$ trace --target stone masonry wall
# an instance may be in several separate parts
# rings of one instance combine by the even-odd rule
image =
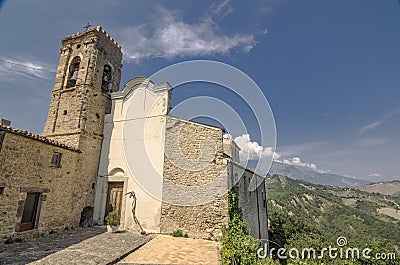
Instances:
[[[218,238],[222,237],[221,228],[227,224],[228,220],[227,199],[223,196],[214,196],[212,188],[204,188],[206,184],[219,179],[216,183],[217,187],[225,193],[227,189],[226,168],[226,161],[223,157],[222,134],[222,129],[182,120],[171,117],[167,117],[165,133],[165,152],[163,196],[161,224],[161,233],[170,233],[178,229],[185,231],[192,237],[205,238]],[[197,198],[201,198],[206,194],[213,196],[212,200],[206,200],[198,205],[190,206],[191,202],[198,203]],[[196,189],[187,192],[181,191],[171,184],[185,185]],[[174,205],[171,201],[176,198],[182,204],[187,206]]]
[[[111,86],[113,91],[118,91],[121,74],[121,66],[122,56],[121,47],[107,34],[99,27],[77,35],[73,35],[63,39],[62,42],[63,47],[60,50],[60,58],[57,70],[48,117],[44,130],[44,136],[57,135],[85,128],[87,131],[101,133],[103,123],[104,111],[107,105],[106,98],[102,95],[101,88],[104,65],[109,65],[112,69],[112,75]],[[79,68],[78,77],[75,86],[68,88],[66,86],[69,75],[69,68],[72,60],[78,56],[81,60]],[[92,122],[93,119],[101,121],[97,123]]]
[[[4,187],[4,193],[0,195],[1,206],[0,213],[0,237],[9,236],[14,232],[18,221],[17,215],[22,215],[23,205],[28,191],[35,192],[42,192],[41,200],[40,215],[37,229],[24,232],[22,234],[32,233],[54,229],[74,226],[75,227],[79,225],[82,201],[91,188],[85,181],[77,167],[79,158],[79,152],[70,150],[12,133],[6,133],[2,148],[0,151],[0,186]],[[61,167],[57,168],[51,165],[52,156],[54,152],[58,152],[62,153]]]

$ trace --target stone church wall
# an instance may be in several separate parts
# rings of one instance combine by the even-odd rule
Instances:
[[[162,212],[161,221],[161,233],[170,233],[178,229],[187,232],[191,237],[206,238],[218,238],[222,237],[221,228],[227,224],[228,218],[227,200],[224,196],[215,198],[203,204],[192,206],[188,204],[203,196],[206,192],[211,193],[208,189],[203,189],[205,184],[212,182],[222,175],[221,181],[217,182],[222,190],[227,190],[226,167],[226,160],[223,156],[222,135],[222,129],[187,121],[182,120],[172,117],[167,117],[165,133],[165,147],[166,153],[164,165],[164,178]],[[198,186],[199,188],[189,193],[185,193],[178,191],[173,186],[168,185],[168,181],[177,184],[194,187]],[[207,145],[207,138],[210,143],[214,143],[214,152],[210,152],[204,144]],[[167,202],[175,199],[179,200],[180,204],[189,206],[178,206]],[[203,156],[207,154],[212,154],[212,158]],[[195,168],[198,164],[202,168]],[[177,157],[173,154],[181,154]]]

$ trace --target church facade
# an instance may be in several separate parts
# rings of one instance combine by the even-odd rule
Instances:
[[[156,84],[143,77],[132,78],[119,92],[122,63],[121,47],[99,26],[86,31],[62,39],[62,46],[47,120],[43,134],[37,135],[13,128],[5,122],[0,122],[0,237],[24,236],[80,226],[103,225],[108,212],[115,211],[120,215],[120,229],[151,233],[170,233],[179,229],[196,238],[221,238],[223,228],[228,222],[228,203],[225,194],[229,189],[234,189],[238,195],[244,218],[253,236],[260,239],[267,239],[267,216],[265,186],[264,178],[255,172],[241,166],[239,162],[239,149],[233,140],[224,138],[224,129],[187,120],[169,115],[173,88],[167,83]]]

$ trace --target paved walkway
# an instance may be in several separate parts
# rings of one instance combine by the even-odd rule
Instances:
[[[160,235],[155,238],[148,243],[137,250],[118,263],[122,265],[131,264],[144,265],[206,265],[219,265],[218,243],[211,241],[197,239],[175,238],[170,236]]]
[[[16,243],[8,245],[0,245],[0,264],[69,264],[110,264],[118,262],[122,258],[131,253],[139,247],[148,242],[152,238],[149,236],[143,236],[129,232],[117,233],[105,233],[105,228],[95,227],[85,229],[79,228],[34,239],[27,242]]]

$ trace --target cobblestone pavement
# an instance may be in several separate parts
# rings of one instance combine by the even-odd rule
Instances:
[[[118,263],[121,265],[133,264],[138,265],[178,265],[216,265],[220,264],[218,251],[219,247],[217,242],[197,239],[178,238],[162,235],[155,238],[145,245],[128,256]]]
[[[113,233],[105,233],[105,228],[97,227],[84,229],[79,228],[42,237],[33,239],[29,241],[0,246],[0,264],[69,264],[107,264],[114,263],[144,244],[148,242],[151,238],[150,236],[143,236],[129,232]]]

